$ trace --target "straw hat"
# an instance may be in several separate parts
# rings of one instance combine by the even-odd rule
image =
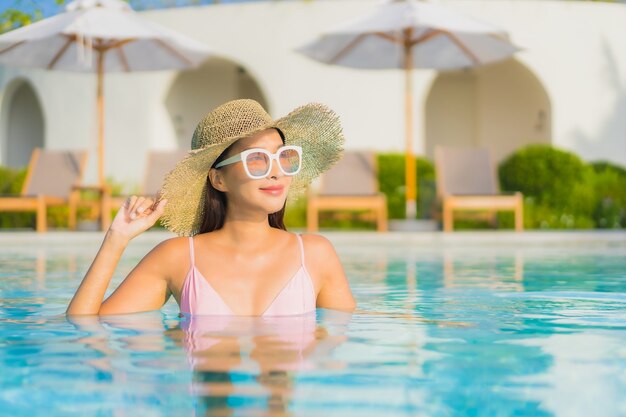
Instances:
[[[192,236],[199,232],[204,215],[207,173],[221,153],[237,140],[269,128],[278,128],[284,133],[286,145],[297,145],[302,147],[302,167],[300,172],[293,177],[288,196],[288,200],[293,200],[304,191],[307,185],[317,176],[331,167],[341,156],[344,139],[339,119],[336,113],[324,105],[315,103],[305,105],[294,110],[284,117],[274,121],[260,104],[253,100],[243,99],[228,102],[214,109],[200,121],[193,135],[190,152],[166,177],[161,192],[161,197],[168,200],[161,222],[169,230],[182,236]]]

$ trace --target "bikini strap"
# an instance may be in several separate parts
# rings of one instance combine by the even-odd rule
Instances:
[[[300,256],[302,266],[304,266],[304,251],[302,239],[300,234],[296,234],[297,239],[298,239],[300,251],[301,257]]]
[[[191,267],[193,267],[195,263],[194,260],[195,259],[194,252],[194,248],[193,239],[192,237],[188,237],[189,241],[190,255]]]

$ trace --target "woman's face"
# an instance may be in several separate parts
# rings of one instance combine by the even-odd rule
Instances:
[[[237,162],[218,169],[210,169],[211,181],[215,189],[225,192],[230,206],[262,209],[269,214],[279,211],[284,205],[292,178],[291,176],[286,176],[279,168],[277,162],[273,160],[270,172],[265,178],[257,179],[250,178],[246,173],[242,162]],[[233,156],[245,150],[253,148],[262,148],[273,154],[284,145],[280,135],[276,129],[267,129],[247,138],[243,138],[234,143],[227,154],[226,158]]]

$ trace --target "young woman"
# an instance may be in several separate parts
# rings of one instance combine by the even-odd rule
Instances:
[[[114,219],[98,253],[67,309],[69,315],[101,315],[140,312],[159,309],[174,295],[182,313],[197,315],[280,316],[310,313],[317,307],[348,311],[354,311],[355,303],[341,264],[330,241],[318,235],[298,235],[286,231],[283,220],[287,198],[298,196],[311,180],[330,167],[340,156],[344,139],[337,115],[323,105],[311,104],[298,108],[283,118],[274,121],[257,102],[250,100],[234,100],[213,110],[198,125],[194,133],[190,155],[178,164],[166,178],[159,201],[135,196],[128,198]],[[147,254],[112,294],[103,301],[109,282],[124,250],[130,240],[152,226],[160,217],[167,228],[181,236],[164,241]]]

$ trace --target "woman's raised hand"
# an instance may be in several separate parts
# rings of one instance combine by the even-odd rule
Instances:
[[[125,200],[110,226],[109,231],[114,232],[130,240],[140,234],[154,225],[157,220],[163,213],[167,200],[163,199],[157,203],[151,198],[132,196]]]
[[[150,198],[132,196],[126,199],[120,208],[104,238],[102,246],[71,301],[67,310],[67,315],[84,315],[111,314],[127,312],[143,311],[147,308],[140,302],[145,301],[145,296],[138,297],[136,293],[125,298],[123,302],[119,302],[120,289],[126,286],[122,285],[103,303],[105,293],[121,256],[130,240],[152,226],[163,213],[166,202],[165,198],[157,203]],[[108,300],[117,294],[117,307],[112,308],[110,303],[103,309]],[[164,291],[157,298],[161,298],[161,303],[166,294],[167,284],[158,287]],[[154,274],[148,274],[147,277],[154,277]],[[154,303],[158,304],[158,300]]]

